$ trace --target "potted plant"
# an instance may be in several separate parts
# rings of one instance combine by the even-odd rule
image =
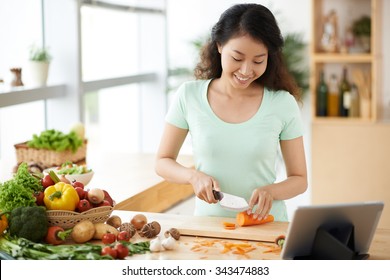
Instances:
[[[29,63],[29,67],[31,79],[31,86],[42,86],[46,85],[50,63],[52,59],[52,57],[47,47],[42,47],[32,46],[30,50]]]
[[[354,21],[352,27],[352,31],[354,35],[358,42],[365,52],[370,52],[370,48],[371,44],[370,45],[371,35],[371,18],[368,16],[363,16],[358,19]]]

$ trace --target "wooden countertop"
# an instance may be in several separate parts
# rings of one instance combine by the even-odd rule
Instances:
[[[277,250],[277,246],[273,242],[255,241],[240,239],[182,235],[176,245],[175,250],[144,254],[131,256],[130,259],[159,260],[246,260],[250,259],[263,260],[280,260],[280,250]],[[143,213],[148,219],[148,221],[158,221],[161,225],[161,232],[159,235],[162,239],[164,236],[164,232],[171,227],[180,227],[182,223],[176,222],[185,219],[190,224],[200,217],[185,216],[168,214],[144,212],[122,211],[114,211],[113,214],[120,216],[123,222],[129,220],[137,213]],[[378,229],[375,235],[369,251],[370,256],[369,259],[376,260],[390,260],[390,229]],[[248,249],[247,253],[239,253],[233,246],[231,250],[226,250],[225,244],[236,244],[244,249]],[[277,225],[282,231],[287,232],[288,223],[280,223]],[[134,242],[146,240],[137,235],[131,239]],[[257,229],[266,231],[268,227],[262,227],[266,225],[259,225]],[[210,217],[203,217],[206,222]],[[224,230],[221,224],[221,231]],[[278,232],[275,231],[275,238]],[[232,230],[232,236],[234,231]]]

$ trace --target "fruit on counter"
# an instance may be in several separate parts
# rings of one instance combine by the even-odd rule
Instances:
[[[63,182],[59,182],[45,189],[44,194],[44,201],[45,205],[48,210],[64,210],[73,211],[75,210],[80,199],[76,190],[69,184]]]
[[[72,230],[71,235],[72,239],[77,243],[84,243],[89,241],[94,237],[95,231],[96,231],[95,226],[91,221],[87,220],[83,220],[75,225]]]
[[[117,236],[117,240],[120,241],[130,241],[131,237],[129,232],[127,231],[120,231]]]
[[[244,212],[239,212],[236,216],[236,220],[238,225],[240,226],[244,226],[259,225],[271,222],[275,221],[273,215],[269,215],[265,218],[261,220],[257,220],[259,219],[253,217],[253,214],[248,215],[246,211],[242,211]]]
[[[101,253],[102,256],[106,255],[111,257],[112,259],[116,259],[117,257],[117,251],[115,249],[110,246],[106,246],[102,248]]]
[[[135,228],[137,230],[141,230],[143,226],[147,223],[147,219],[145,215],[141,214],[137,214],[135,215],[134,215],[130,222]]]
[[[77,212],[81,213],[89,210],[93,208],[90,202],[86,199],[81,199],[76,207]]]
[[[67,237],[71,235],[72,229],[64,230],[62,227],[58,226],[49,226],[45,239],[45,242],[49,244],[56,245],[58,245],[64,243]]]
[[[117,254],[116,258],[119,259],[125,259],[129,254],[129,248],[122,243],[117,243],[114,247],[115,251],[116,249]]]
[[[120,217],[116,215],[114,215],[110,216],[107,220],[106,223],[118,229],[122,225],[122,221]]]
[[[48,227],[48,220],[46,214],[46,209],[41,206],[29,206],[27,207],[19,207],[11,211],[9,217],[9,234],[12,236],[22,237],[34,242],[38,242],[42,241],[45,237],[47,233]]]
[[[101,241],[102,239],[103,244],[111,244],[115,242],[117,238],[117,236],[113,233],[107,232],[109,233],[104,233],[102,236]]]
[[[96,223],[94,224],[95,230],[95,232],[93,236],[93,239],[97,239],[101,240],[104,234],[108,233],[112,233],[116,235],[114,236],[117,236],[119,232],[117,229],[110,225],[103,223],[99,222],[101,223]]]
[[[88,191],[88,199],[91,203],[96,204],[97,204],[101,203],[104,199],[105,195],[102,189],[98,188],[93,188]]]

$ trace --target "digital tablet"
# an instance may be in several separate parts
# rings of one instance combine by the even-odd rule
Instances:
[[[342,249],[341,243],[348,243],[357,254],[368,256],[368,251],[379,221],[384,205],[382,201],[374,201],[372,202],[363,202],[343,204],[315,205],[298,207],[294,212],[292,220],[289,225],[286,237],[281,254],[282,259],[312,259],[313,251],[314,246],[318,250],[328,251],[332,254],[332,250]],[[352,234],[348,234],[348,228],[352,230]],[[325,256],[323,259],[333,259]],[[332,241],[332,240],[338,240],[330,245]],[[323,235],[324,232],[332,234]],[[318,257],[313,258],[318,260]]]

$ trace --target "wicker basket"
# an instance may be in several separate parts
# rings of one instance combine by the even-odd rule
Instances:
[[[113,210],[113,207],[109,206],[100,206],[81,213],[71,211],[59,210],[46,210],[48,221],[50,226],[59,226],[65,228],[63,229],[68,229],[74,227],[78,223],[85,220],[88,220],[94,223],[106,222]]]
[[[87,141],[85,140],[82,146],[74,153],[72,151],[68,150],[62,152],[58,152],[50,150],[32,148],[28,147],[27,142],[19,143],[14,145],[16,152],[17,163],[19,164],[23,162],[32,162],[36,163],[41,164],[46,167],[58,166],[62,164],[67,161],[70,161],[74,163],[83,163],[86,159]]]

